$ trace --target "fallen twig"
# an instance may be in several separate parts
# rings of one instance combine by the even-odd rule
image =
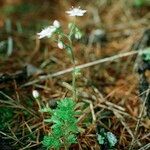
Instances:
[[[133,51],[129,52],[118,54],[114,56],[109,57],[101,59],[91,62],[76,66],[76,69],[82,69],[96,65],[100,64],[101,63],[112,61],[113,61],[120,58],[132,55],[138,54],[140,52],[138,51]],[[22,87],[28,86],[36,83],[42,81],[46,80],[50,78],[59,76],[73,71],[73,67],[60,71],[56,72],[56,73],[44,75],[39,76],[39,78],[32,81],[28,82],[27,83],[22,85]]]

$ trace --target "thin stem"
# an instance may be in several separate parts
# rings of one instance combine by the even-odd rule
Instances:
[[[74,63],[73,68],[72,79],[73,77],[72,81],[73,91],[73,98],[76,102],[77,97],[76,92],[76,79],[75,70],[76,68]]]
[[[73,66],[72,79],[73,95],[73,98],[76,102],[77,97],[76,92],[76,78],[75,71],[76,67],[75,62],[75,58],[73,50],[72,42],[70,38],[69,37],[71,51],[71,57]]]
[[[63,147],[66,149],[64,150],[68,150],[68,147],[67,146]]]
[[[73,50],[72,40],[71,37],[73,35],[74,27],[75,29],[75,24],[74,22],[71,28],[70,32],[68,36],[69,43],[71,51],[71,57],[73,66],[72,79],[73,94],[73,98],[76,102],[77,97],[76,92],[76,78],[75,71],[76,67],[75,62],[75,58]]]

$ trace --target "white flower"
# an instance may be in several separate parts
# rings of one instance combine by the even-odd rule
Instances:
[[[83,16],[86,11],[87,10],[83,10],[79,8],[81,7],[75,8],[71,7],[73,8],[69,11],[66,11],[67,14],[69,14],[69,16]]]
[[[59,28],[60,26],[60,22],[56,20],[53,22],[53,25],[54,27]]]
[[[60,27],[60,25],[59,21],[55,20],[53,23],[53,25],[48,27],[44,29],[39,33],[36,34],[39,36],[39,39],[46,37],[51,37],[54,32]]]
[[[52,27],[54,26],[50,26],[44,29],[39,33],[36,34],[39,36],[39,39],[46,37],[51,37],[53,33],[55,30],[56,29]]]
[[[32,93],[33,96],[36,100],[39,96],[39,92],[37,90],[33,90]]]
[[[58,47],[61,49],[65,48],[64,47],[63,42],[61,41],[58,42]]]

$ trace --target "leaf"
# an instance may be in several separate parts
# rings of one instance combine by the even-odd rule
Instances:
[[[52,136],[44,136],[44,138],[42,142],[43,145],[48,148],[52,148],[59,149],[61,146],[61,144],[60,140]]]
[[[67,142],[71,144],[74,143],[76,143],[76,139],[77,140],[75,136],[75,135],[72,134],[67,137]]]
[[[49,147],[47,148],[51,147],[54,140],[54,138],[50,136],[44,136],[44,138],[42,142],[42,143],[45,147]]]
[[[99,134],[97,134],[97,139],[100,145],[103,145],[105,141],[105,137]]]
[[[61,143],[59,139],[55,138],[55,140],[53,142],[53,147],[56,149],[60,149],[61,145]]]
[[[61,100],[56,103],[58,104],[56,109],[52,110],[52,117],[49,119],[45,119],[45,121],[54,123],[53,124],[51,128],[52,130],[52,131],[50,136],[45,136],[43,140],[43,146],[44,144],[47,148],[51,148],[58,149],[63,146],[67,146],[67,147],[71,145],[71,144],[76,142],[76,135],[74,134],[78,133],[77,120],[75,117],[76,113],[75,108],[75,103],[72,99],[68,98],[65,98]]]
[[[65,48],[69,56],[70,55],[71,57],[72,53],[72,50],[70,46],[68,46],[67,44]]]
[[[52,126],[52,132],[53,136],[57,137],[56,136],[58,137],[56,138],[61,138],[59,137],[63,136],[64,130],[63,132],[62,125],[58,125],[56,124]]]
[[[150,47],[147,48],[142,51],[144,51],[142,56],[145,61],[150,61]]]
[[[113,133],[109,132],[107,132],[107,137],[110,147],[116,146],[114,145],[117,143],[117,139],[115,135]]]

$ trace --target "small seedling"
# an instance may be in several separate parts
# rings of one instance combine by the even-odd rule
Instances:
[[[111,132],[107,132],[103,129],[105,128],[102,128],[97,135],[97,139],[99,144],[102,146],[104,146],[108,148],[109,150],[113,150],[113,149],[117,142],[117,139],[115,135]]]
[[[53,123],[52,128],[51,126],[52,131],[48,135],[44,136],[43,142],[42,142],[44,146],[48,149],[52,148],[57,149],[55,150],[62,148],[60,147],[64,147],[67,150],[71,144],[76,143],[76,134],[78,133],[77,120],[75,116],[78,114],[74,109],[75,109],[75,103],[72,99],[68,98],[65,98],[57,102],[57,108],[51,111],[51,113],[52,117],[49,119],[45,119],[45,122],[52,123]]]
[[[145,49],[144,48],[144,52],[142,56],[143,60],[147,62],[150,62],[150,47],[149,47]]]

